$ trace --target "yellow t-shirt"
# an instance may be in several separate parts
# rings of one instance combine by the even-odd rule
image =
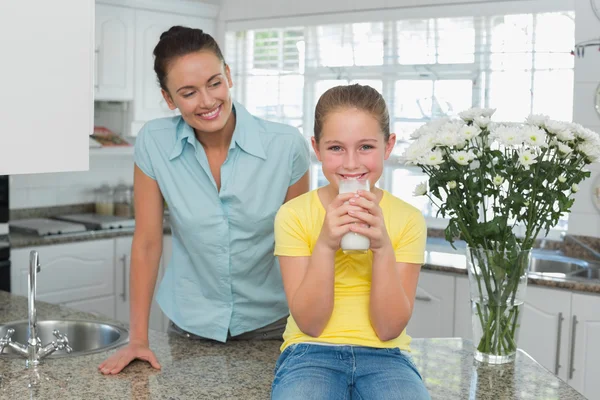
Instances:
[[[298,327],[291,314],[288,319],[281,351],[291,344],[303,342],[316,342],[365,346],[379,348],[398,348],[409,351],[410,339],[405,330],[395,339],[383,342],[377,336],[371,325],[369,315],[369,303],[372,275],[371,271],[373,255],[370,250],[365,254],[346,255],[339,249],[335,257],[334,307],[330,320],[321,335],[317,338],[304,334]],[[317,191],[313,190],[286,203],[279,209],[275,221],[275,256],[310,256],[320,232],[326,212],[318,196]],[[427,234],[425,220],[421,212],[411,205],[395,197],[384,190],[379,204],[382,210],[386,227],[394,249],[397,262],[423,264],[424,254]]]

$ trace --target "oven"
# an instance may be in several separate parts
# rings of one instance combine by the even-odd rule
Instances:
[[[5,175],[6,176],[0,176],[0,290],[11,292],[11,287],[10,286],[11,282],[10,271],[11,271],[10,256],[9,227],[8,223],[9,219],[9,177]]]

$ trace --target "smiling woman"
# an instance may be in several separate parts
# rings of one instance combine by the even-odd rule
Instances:
[[[134,181],[136,220],[132,249],[130,286],[131,300],[131,343],[99,366],[103,374],[116,374],[135,358],[146,360],[155,368],[161,368],[148,343],[148,316],[162,250],[163,206],[168,203],[173,234],[173,252],[157,294],[157,301],[171,322],[171,334],[221,341],[248,339],[280,339],[288,312],[278,264],[273,254],[273,230],[275,213],[283,203],[308,190],[309,151],[307,142],[296,128],[255,118],[243,106],[232,99],[230,90],[233,85],[230,71],[215,40],[201,30],[176,26],[163,33],[154,51],[154,66],[164,99],[172,110],[178,109],[181,115],[149,121],[141,130],[136,141]]]

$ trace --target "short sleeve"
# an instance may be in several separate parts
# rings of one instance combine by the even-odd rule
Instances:
[[[296,134],[294,136],[294,144],[292,152],[291,178],[289,185],[290,187],[294,184],[307,172],[310,165],[310,151],[308,142],[300,132],[296,130]]]
[[[150,156],[148,149],[147,142],[150,138],[149,134],[148,136],[147,124],[141,128],[136,139],[134,151],[134,159],[135,163],[146,175],[155,180],[156,179]]]
[[[300,219],[292,208],[286,206],[282,206],[276,215],[274,225],[274,234],[275,242],[274,255],[279,256],[310,256],[311,254],[308,235]]]
[[[425,219],[420,211],[414,210],[409,217],[405,227],[402,232],[395,250],[396,262],[412,263],[417,264],[423,264],[427,237],[427,229]]]

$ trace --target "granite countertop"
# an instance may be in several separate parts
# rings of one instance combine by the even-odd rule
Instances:
[[[0,400],[37,399],[171,399],[175,400],[192,399],[268,399],[276,360],[279,354],[280,341],[242,341],[223,344],[210,341],[194,341],[177,336],[150,331],[150,343],[162,366],[160,371],[152,369],[146,362],[135,361],[120,374],[113,376],[103,376],[96,368],[111,352],[101,353],[85,356],[48,359],[35,371],[24,369],[24,358],[0,358]],[[582,395],[541,366],[525,353],[519,350],[514,364],[499,366],[484,366],[473,361],[471,342],[460,338],[442,339],[413,339],[412,346],[414,360],[433,399],[507,399],[560,399],[564,400],[585,399]],[[27,298],[0,292],[0,324],[14,320],[22,320],[27,314]],[[102,319],[106,323],[107,319],[57,306],[38,302],[38,319]]]

